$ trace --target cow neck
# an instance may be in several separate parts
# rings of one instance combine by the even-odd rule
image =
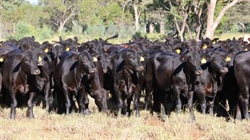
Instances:
[[[100,61],[98,61],[94,63],[97,69],[97,72],[99,76],[96,77],[98,77],[100,82],[103,81],[104,81],[104,79],[103,74],[104,76],[103,68]],[[103,87],[103,83],[99,83],[102,85]]]
[[[96,71],[94,74],[93,72],[93,78],[92,78],[90,83],[91,85],[91,87],[93,90],[97,90],[101,88],[99,77],[98,76]]]
[[[76,68],[74,76],[75,82],[76,82],[78,86],[76,87],[80,87],[82,78],[83,78],[83,76],[87,74],[85,71],[84,72],[78,64],[76,67]]]
[[[26,86],[28,79],[27,77],[28,77],[25,72],[21,69],[19,74],[23,83],[24,88],[26,88],[25,84]],[[23,90],[26,91],[26,90],[27,89]]]
[[[129,68],[130,67],[124,66],[124,68],[122,72],[123,78],[124,78],[126,83],[128,86],[129,87],[130,87],[132,80],[132,76],[131,75],[135,72],[133,71]]]
[[[198,76],[194,73],[196,72],[192,70],[187,66],[187,62],[183,62],[183,69],[185,74],[187,78],[187,80],[189,84],[193,84],[197,77]]]
[[[222,74],[219,72],[217,72],[211,68],[212,70],[211,69],[212,73],[212,76],[214,80],[215,85],[217,88],[215,89],[221,90],[223,85],[223,83]]]
[[[211,62],[208,62],[207,64],[207,68],[204,70],[207,70],[211,78],[212,86],[212,92],[213,94],[212,95],[214,98],[215,94],[216,92],[217,94],[218,85],[217,84],[217,80],[218,80],[216,76],[217,75],[213,73],[215,73],[211,66]]]

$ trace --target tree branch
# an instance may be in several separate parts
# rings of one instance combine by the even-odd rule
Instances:
[[[122,7],[123,7],[123,14],[125,11],[126,5],[130,2],[132,1],[130,0],[126,0],[128,1],[125,1]]]
[[[240,1],[244,1],[242,0],[235,0],[233,1],[224,7],[223,8],[220,12],[218,16],[214,22],[214,23],[212,27],[212,28],[216,28],[224,15],[226,11],[227,10],[232,7],[237,3]]]

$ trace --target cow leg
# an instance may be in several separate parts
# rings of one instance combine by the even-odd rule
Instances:
[[[61,90],[57,90],[57,88],[55,88],[53,92],[54,92],[55,98],[57,101],[57,113],[59,114],[63,114],[65,111],[65,106],[64,101],[65,103],[64,99],[64,95],[62,95],[62,91]]]
[[[90,114],[89,107],[89,99],[87,95],[88,95],[87,92],[86,93],[84,89],[83,96],[83,104],[84,114],[89,115]]]
[[[35,102],[35,92],[31,92],[29,96],[29,99],[27,105],[28,103],[28,114],[30,119],[33,119],[34,118],[33,109]]]
[[[206,114],[206,98],[204,94],[204,93],[197,92],[198,99],[200,104],[202,114]]]
[[[247,92],[243,94],[241,92],[240,101],[243,113],[243,117],[248,120],[249,118],[248,108],[249,102],[249,94],[248,93],[250,92]],[[243,96],[244,95],[246,96]]]
[[[180,113],[182,105],[182,103],[180,97],[180,91],[178,86],[176,85],[173,89],[173,91],[175,99],[176,107],[176,112],[179,113]]]
[[[10,117],[11,119],[15,119],[16,109],[17,106],[16,93],[15,94],[13,88],[11,91],[10,89],[11,101],[11,108]]]
[[[50,112],[52,108],[53,98],[52,94],[50,90],[50,83],[46,83],[44,91],[45,92],[45,96],[46,110],[48,113]]]
[[[215,114],[214,113],[214,103],[215,97],[213,97],[213,99],[209,101],[208,100],[209,113],[211,115]]]
[[[231,114],[234,114],[234,118],[240,120],[242,119],[242,112],[241,112],[241,109],[239,103],[237,105],[235,105],[235,107],[234,107],[234,113]],[[233,109],[232,110],[233,110]],[[234,113],[235,113],[235,114]]]
[[[152,107],[151,112],[152,116],[154,111],[158,114],[162,113],[161,112],[161,105],[160,100],[161,96],[160,95],[162,94],[157,91],[154,91],[153,94],[153,109]]]
[[[153,88],[153,67],[150,67],[151,64],[146,64],[150,66],[145,67],[147,68],[146,71],[146,78],[145,76],[146,82],[146,88],[145,103],[145,110],[147,110],[149,106],[149,104],[151,100],[150,95],[152,94]]]
[[[131,97],[127,99],[127,105],[126,112],[126,116],[130,116],[131,109],[130,109],[132,98],[133,97]]]
[[[118,112],[118,116],[121,116],[122,114],[122,110],[124,103],[123,105],[122,95],[121,91],[118,89],[118,85],[116,84],[114,84],[114,90],[117,101]]]
[[[79,110],[80,114],[84,115],[84,110],[85,108],[84,103],[83,99],[84,101],[83,97],[84,99],[83,95],[84,96],[85,91],[86,90],[82,89],[81,90],[77,95],[77,100],[79,108]]]
[[[71,103],[69,95],[69,92],[66,86],[63,86],[63,91],[65,100],[66,114],[67,115],[69,115],[70,111]]]
[[[187,96],[188,100],[188,104],[191,117],[192,120],[195,120],[195,116],[193,110],[193,97],[194,91],[189,91],[188,94],[188,98]]]
[[[136,115],[135,113],[136,117],[138,117],[140,116],[139,110],[140,104],[139,105],[140,99],[141,90],[137,91],[135,94],[134,103],[134,107],[136,111]]]

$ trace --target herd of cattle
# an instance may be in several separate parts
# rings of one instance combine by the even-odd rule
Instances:
[[[28,114],[29,118],[34,118],[33,109],[39,95],[44,98],[46,111],[50,112],[55,111],[60,114],[64,113],[68,115],[74,107],[76,101],[78,112],[84,115],[90,113],[88,106],[89,104],[88,94],[94,99],[96,105],[100,111],[107,112],[111,110],[109,103],[115,104],[115,112],[119,115],[131,115],[131,102],[133,101],[136,116],[140,116],[141,102],[140,100],[143,95],[145,101],[143,105],[143,109],[149,109],[153,112],[168,114],[175,109],[178,113],[185,108],[184,104],[187,104],[193,121],[195,118],[193,111],[194,103],[198,103],[197,109],[204,114],[222,114],[226,113],[224,107],[228,101],[229,107],[229,114],[237,118],[249,119],[248,108],[249,108],[250,72],[250,44],[242,38],[234,39],[220,40],[216,38],[212,40],[207,38],[197,41],[193,40],[187,41],[181,41],[173,37],[167,37],[165,42],[157,41],[151,41],[146,38],[141,38],[122,44],[112,44],[107,41],[118,36],[116,35],[105,40],[101,39],[96,39],[79,44],[77,37],[71,38],[64,40],[59,36],[59,40],[52,43],[46,41],[42,43],[36,42],[34,37],[28,37],[18,40],[9,40],[0,43],[0,103],[2,107],[8,106],[11,108],[10,115],[11,120],[15,118],[17,104],[18,105],[24,104],[28,106]]]

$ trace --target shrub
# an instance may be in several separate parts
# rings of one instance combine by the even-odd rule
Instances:
[[[25,23],[21,21],[19,22],[18,22],[16,26],[16,30],[14,35],[15,36],[11,37],[18,40],[28,36],[37,36],[37,32],[35,27],[33,25]]]

